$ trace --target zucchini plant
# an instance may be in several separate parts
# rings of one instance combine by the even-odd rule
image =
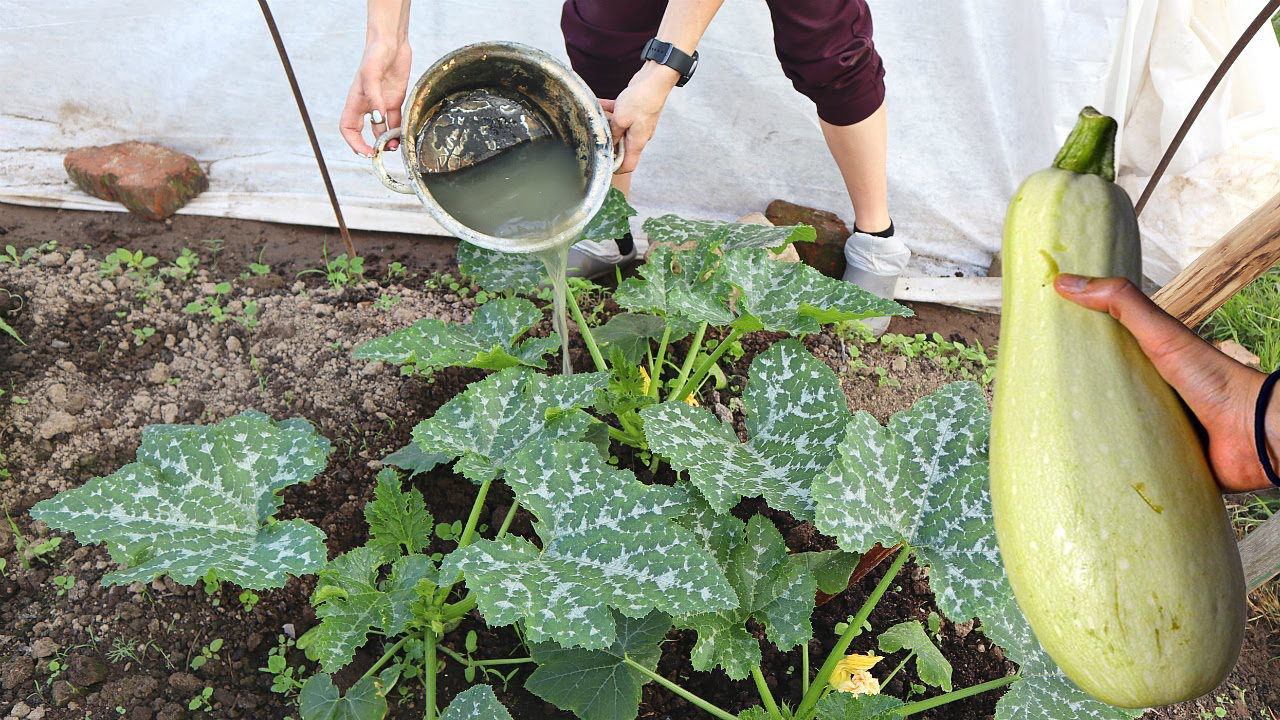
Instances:
[[[813,238],[813,229],[695,222],[667,215],[645,223],[651,239],[661,244],[635,278],[622,281],[615,298],[625,311],[592,328],[571,293],[569,303],[594,371],[560,376],[541,373],[560,339],[528,335],[543,312],[526,298],[542,280],[541,264],[461,246],[460,263],[492,298],[464,325],[425,320],[356,348],[355,356],[399,364],[407,374],[460,366],[493,371],[414,426],[411,445],[387,457],[366,512],[369,542],[323,563],[323,539],[301,521],[272,521],[280,488],[318,474],[329,445],[298,420],[276,423],[253,413],[207,428],[149,428],[136,464],[37,506],[32,513],[89,541],[107,540],[126,569],[108,579],[124,581],[171,573],[178,582],[227,579],[248,588],[279,585],[288,574],[319,573],[312,600],[319,621],[296,642],[322,667],[299,690],[302,720],[383,718],[390,698],[420,686],[428,720],[511,718],[490,687],[477,684],[442,709],[436,680],[443,665],[458,662],[469,682],[505,666],[520,672],[498,676],[585,720],[634,720],[645,684],[657,683],[718,720],[889,720],[1008,685],[996,709],[1000,720],[1036,720],[1069,717],[1117,720],[1137,715],[1094,701],[1067,680],[1039,646],[1013,600],[995,542],[986,483],[989,415],[983,390],[972,382],[948,385],[881,425],[865,412],[850,414],[838,377],[794,339],[779,341],[753,359],[743,394],[746,436],[691,402],[736,340],[759,329],[806,335],[837,321],[911,312],[802,265],[772,261],[770,251]],[[848,652],[874,609],[909,558],[928,569],[940,610],[955,622],[981,617],[984,632],[1022,667],[1017,675],[954,689],[949,665],[918,622],[899,623],[878,635],[881,652],[908,650],[921,680],[942,693],[910,702],[876,693],[875,658]],[[809,661],[816,593],[843,591],[860,556],[877,544],[897,550],[891,564],[826,656]],[[656,671],[664,640],[674,627],[693,632],[692,667],[754,682],[759,706],[733,713]],[[445,463],[476,486],[473,505],[450,553],[428,554],[434,521],[425,498],[395,467],[416,476]],[[767,515],[734,516],[741,499],[757,497],[835,540],[838,550],[792,553]],[[459,640],[461,621],[475,612],[490,626],[514,626],[528,654],[477,661],[475,635]],[[764,627],[764,640],[797,660],[803,691],[794,697],[776,695],[764,678],[762,645],[752,626]],[[669,464],[673,484],[641,482],[632,470],[610,464],[613,442],[633,446],[648,462]],[[622,235],[632,211],[616,192],[587,232],[594,240]],[[499,481],[510,488],[515,500],[498,528],[481,529],[486,499]],[[366,645],[377,659],[343,692],[332,679]],[[220,517],[225,504],[227,528],[179,526],[178,514],[200,511]],[[265,553],[276,550],[272,567],[237,574],[236,564]],[[519,506],[534,516],[532,537],[510,532]],[[193,553],[169,551],[175,536]]]

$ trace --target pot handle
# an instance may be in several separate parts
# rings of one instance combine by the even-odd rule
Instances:
[[[390,140],[401,138],[403,129],[397,127],[389,129],[380,135],[376,140],[372,160],[375,171],[381,182],[388,188],[396,192],[404,194],[414,194],[413,188],[407,184],[389,176],[384,166],[382,155],[386,145]]]
[[[614,158],[613,163],[613,173],[617,174],[625,159],[625,147],[624,138],[618,141],[613,147],[613,154]]]

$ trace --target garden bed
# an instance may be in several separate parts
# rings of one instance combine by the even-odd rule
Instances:
[[[82,546],[28,518],[31,505],[132,462],[143,427],[160,423],[211,424],[253,408],[275,418],[306,417],[334,446],[327,467],[315,480],[285,489],[281,518],[304,518],[325,532],[331,558],[367,541],[365,511],[382,458],[409,443],[410,429],[486,373],[452,367],[427,378],[403,375],[396,366],[352,358],[354,347],[426,317],[465,322],[477,305],[471,291],[452,287],[457,272],[450,241],[370,234],[356,237],[366,263],[363,278],[332,285],[323,273],[297,275],[320,265],[320,244],[327,239],[330,254],[341,251],[334,232],[182,215],[160,225],[117,214],[73,213],[0,206],[1,246],[36,247],[55,240],[20,267],[0,264],[0,311],[29,345],[0,340],[0,450],[6,457],[0,497],[20,535],[0,523],[0,556],[8,561],[0,582],[0,707],[21,718],[188,718],[191,699],[207,692],[210,717],[296,717],[294,699],[272,691],[272,674],[259,672],[282,639],[300,635],[317,622],[309,600],[316,576],[292,579],[284,588],[243,596],[228,583],[215,595],[162,578],[146,585],[103,587],[100,578],[116,566],[101,546]],[[985,368],[973,356],[942,364],[930,339],[883,345],[827,330],[804,338],[805,347],[837,373],[852,409],[866,409],[880,422],[962,375],[981,380]],[[1280,690],[1266,669],[1278,646],[1270,628],[1254,622],[1239,668],[1215,698],[1151,712],[1150,717],[1196,718],[1221,706],[1228,717],[1259,717],[1280,703]],[[693,632],[672,630],[657,670],[732,713],[759,704],[755,685],[714,672],[695,672],[688,661]],[[956,688],[1007,676],[1017,669],[973,622],[940,624],[939,647],[955,669]],[[925,570],[908,563],[869,619],[877,630],[911,618],[926,623],[936,610]],[[890,327],[897,334],[939,333],[943,340],[993,344],[996,318],[931,307]],[[200,258],[193,273],[148,287],[121,274],[101,277],[100,264],[117,246],[142,251],[169,268],[185,246]],[[476,487],[444,465],[412,479],[438,523],[465,522]],[[819,661],[838,638],[831,628],[855,613],[885,570],[883,565],[816,610],[811,655]],[[511,628],[488,629],[474,611],[446,643],[459,653],[466,630],[479,632],[480,659],[526,654]],[[774,521],[792,552],[831,549],[830,540],[758,501],[745,499],[735,512],[743,518],[760,511]],[[523,690],[524,668],[494,687],[517,720],[573,717]],[[764,642],[764,676],[777,695],[799,697],[798,652],[780,653]],[[641,718],[693,718],[700,711],[656,684],[647,685]],[[999,689],[916,716],[927,718],[990,718]],[[743,387],[751,360],[781,334],[755,333],[742,339],[743,353],[729,364],[728,388]],[[485,505],[482,523],[496,528],[512,503],[511,491],[496,483]],[[742,406],[710,389],[701,400],[743,432]],[[440,686],[441,706],[468,685],[459,664],[446,660]],[[422,717],[422,694],[413,692],[392,704],[392,718]],[[909,664],[883,691],[903,698],[918,679]],[[54,537],[64,538],[23,568],[18,551]],[[362,653],[335,681],[347,685],[378,657]],[[510,529],[514,535],[534,538],[530,515],[521,509]],[[226,320],[187,310],[213,296]],[[574,367],[588,369],[592,359],[575,335]],[[869,634],[854,641],[850,651],[874,650]],[[437,537],[427,552],[448,552],[453,542]],[[286,646],[291,665],[316,668]],[[617,311],[602,295],[601,321]],[[641,480],[672,481],[666,465],[657,476]],[[545,321],[531,331],[535,337],[551,332]]]

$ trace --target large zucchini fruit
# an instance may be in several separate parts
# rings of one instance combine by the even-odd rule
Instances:
[[[999,546],[1016,598],[1041,644],[1074,683],[1100,700],[1127,708],[1158,706],[1193,698],[1213,690],[1233,668],[1242,643],[1246,609],[1244,581],[1237,547],[1222,501],[1186,411],[1125,328],[1108,314],[1087,310],[1058,296],[1052,284],[1058,272],[1141,280],[1139,232],[1131,200],[1113,181],[1115,121],[1087,107],[1052,167],[1033,174],[1020,187],[1008,208],[1003,241],[1003,308],[996,378],[990,464],[992,500]]]

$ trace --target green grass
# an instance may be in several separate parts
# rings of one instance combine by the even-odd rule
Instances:
[[[1239,343],[1259,357],[1261,369],[1268,373],[1280,366],[1280,265],[1273,268],[1234,296],[1206,320],[1200,331],[1202,335],[1215,342],[1230,339]]]

